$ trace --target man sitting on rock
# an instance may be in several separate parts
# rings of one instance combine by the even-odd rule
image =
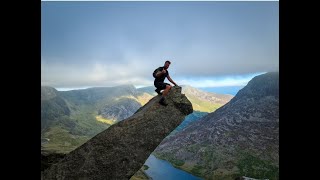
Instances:
[[[172,86],[170,84],[166,83],[164,83],[165,78],[167,77],[168,80],[176,86],[178,85],[170,78],[169,73],[167,69],[168,69],[171,63],[171,62],[167,60],[164,65],[163,67],[160,67],[155,70],[153,74],[154,78],[155,76],[154,85],[157,89],[155,91],[159,94],[157,95],[162,95],[162,96],[159,102],[162,105],[167,106],[167,104],[165,101],[165,97],[168,93]],[[162,93],[159,91],[164,90]]]

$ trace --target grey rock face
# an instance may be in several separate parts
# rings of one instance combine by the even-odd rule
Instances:
[[[196,164],[203,167],[201,175],[209,179],[214,176],[214,170],[221,168],[231,171],[236,167],[242,169],[240,156],[245,152],[266,162],[273,166],[278,167],[279,163],[279,73],[267,73],[254,78],[241,90],[237,94],[231,101],[214,112],[207,115],[175,135],[165,139],[157,148],[155,152],[165,158],[168,154],[179,160],[183,160],[188,165],[192,165]]]
[[[78,148],[66,155],[64,159],[53,165],[42,173],[42,179],[93,179],[97,180],[102,179],[128,179],[139,170],[149,156],[167,135],[172,131],[184,120],[185,116],[193,112],[192,105],[190,101],[182,94],[180,87],[173,87],[166,99],[168,106],[163,106],[158,103],[160,96],[157,96],[150,100],[146,105],[142,107],[132,116],[110,127],[106,130],[100,133]]]

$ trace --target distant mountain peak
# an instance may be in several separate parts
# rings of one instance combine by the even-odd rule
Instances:
[[[54,88],[49,86],[41,86],[41,100],[48,100],[53,98],[57,96],[58,91]]]
[[[278,97],[279,95],[279,73],[277,72],[269,72],[264,74],[256,76],[251,80],[248,83],[245,87],[238,92],[236,96],[237,98],[246,97],[255,97],[270,96],[274,96]]]

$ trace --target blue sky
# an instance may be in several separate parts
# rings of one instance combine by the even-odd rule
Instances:
[[[166,59],[172,62],[169,71],[172,79],[179,85],[189,85],[201,88],[210,87],[233,86],[245,85],[254,76],[271,71],[279,71],[279,2],[253,2],[249,1],[237,2],[110,2],[56,2],[42,1],[41,11],[41,84],[58,88],[79,88],[99,86],[113,86],[125,84],[133,84],[138,87],[145,86],[152,86],[154,80],[151,74],[155,68],[162,66]]]

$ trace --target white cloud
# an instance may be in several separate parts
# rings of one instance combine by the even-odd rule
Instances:
[[[76,88],[80,87],[101,86],[114,86],[123,84],[146,85],[153,85],[153,77],[151,76],[152,72],[148,72],[148,70],[153,71],[153,70],[141,67],[140,63],[129,62],[128,64],[116,63],[112,64],[108,63],[95,63],[92,65],[88,65],[86,66],[74,64],[54,63],[47,63],[46,61],[42,61],[41,68],[41,84],[58,88],[68,88],[72,87]]]
[[[65,88],[104,87],[121,85],[126,84],[132,84],[139,87],[148,86],[153,86],[154,77],[152,77],[152,73],[155,68],[162,66],[165,60],[156,60],[153,58],[146,56],[141,56],[134,52],[126,53],[125,59],[121,61],[116,61],[90,60],[87,65],[72,63],[61,63],[61,60],[53,61],[48,61],[42,60],[41,69],[41,84],[58,88]],[[244,86],[255,76],[262,73],[235,73],[239,75],[231,75],[227,73],[226,75],[217,75],[213,73],[207,76],[203,76],[204,72],[199,69],[194,70],[198,64],[187,66],[188,62],[184,63],[180,60],[172,60],[172,64],[169,69],[171,77],[178,85],[190,85],[196,87],[210,87],[233,86]],[[203,71],[210,72],[210,66],[208,66]],[[170,83],[168,80],[165,81]]]

